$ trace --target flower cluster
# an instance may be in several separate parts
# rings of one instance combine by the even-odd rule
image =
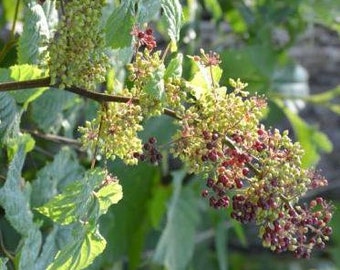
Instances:
[[[101,10],[105,3],[103,0],[97,1],[88,0],[82,1],[69,0],[64,2],[61,9],[62,13],[55,36],[50,42],[48,50],[49,54],[49,68],[51,79],[51,84],[59,84],[60,89],[66,86],[74,86],[83,87],[89,90],[95,90],[98,83],[104,82],[108,65],[108,59],[103,50],[105,43],[104,38],[99,27],[101,15]]]
[[[138,160],[134,153],[138,153],[142,152],[142,143],[138,136],[138,132],[142,130],[141,121],[143,119],[140,106],[130,103],[121,103],[120,104],[114,103],[107,104],[101,112],[101,115],[96,119],[91,122],[86,123],[85,127],[80,127],[79,130],[83,135],[81,139],[84,146],[89,147],[95,152],[95,148],[99,148],[100,152],[105,154],[106,158],[114,159],[117,156],[123,160],[127,164],[131,165],[136,164]]]
[[[127,69],[129,73],[128,79],[133,82],[133,86],[130,90],[131,94],[139,99],[139,103],[143,109],[143,114],[146,116],[160,115],[163,111],[163,106],[162,102],[164,98],[164,79],[163,79],[165,68],[164,64],[160,56],[160,52],[151,53],[150,51],[145,49],[143,52],[138,52],[135,56],[135,61],[127,66]]]
[[[316,173],[302,168],[301,160],[304,153],[300,145],[291,141],[287,131],[281,133],[277,130],[267,130],[259,121],[267,103],[259,96],[251,96],[243,89],[247,86],[238,80],[234,81],[229,81],[234,89],[230,94],[224,88],[220,88],[215,81],[210,87],[197,94],[192,89],[192,99],[188,100],[188,105],[178,122],[181,129],[174,135],[172,152],[184,162],[190,172],[206,174],[206,187],[202,192],[202,196],[208,199],[211,207],[218,209],[232,206],[231,217],[242,223],[255,222],[259,227],[259,237],[263,240],[263,245],[276,252],[291,251],[298,257],[308,258],[314,247],[323,248],[332,231],[328,224],[332,216],[332,206],[320,197],[309,204],[298,205],[300,199],[308,190],[313,189],[326,185],[327,181]],[[219,62],[219,57],[212,53],[206,54],[202,52],[203,56],[193,58],[206,68],[210,68]]]

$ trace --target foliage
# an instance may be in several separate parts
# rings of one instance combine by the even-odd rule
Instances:
[[[338,104],[331,101],[339,95],[339,87],[313,97],[304,92],[306,81],[286,53],[311,17],[305,16],[325,9],[319,2],[314,8],[297,0],[287,4],[271,1],[229,1],[219,0],[187,1],[186,5],[177,0],[76,1],[50,0],[42,1],[26,0],[14,6],[5,0],[0,7],[5,16],[0,23],[3,27],[8,20],[13,25],[9,39],[2,47],[0,54],[0,134],[2,150],[0,154],[0,264],[2,269],[104,269],[116,267],[135,269],[164,267],[168,269],[227,269],[228,265],[242,267],[235,254],[226,248],[228,238],[234,233],[243,245],[247,244],[242,224],[250,223],[257,228],[257,235],[262,245],[277,253],[291,252],[298,258],[309,258],[314,248],[324,248],[332,233],[331,221],[334,209],[331,203],[319,196],[306,202],[301,199],[307,192],[327,185],[327,180],[309,167],[316,164],[322,152],[331,152],[332,144],[324,133],[309,125],[293,110],[298,99],[324,106],[338,114]],[[198,6],[210,15],[217,27],[226,19],[241,45],[238,49],[222,50],[218,40],[212,45],[219,53],[190,47],[190,33],[196,32],[195,19],[200,15]],[[273,110],[279,110],[290,122],[300,143],[291,141],[287,132],[265,127],[264,123],[274,123]],[[155,32],[150,25],[170,44],[163,50],[158,50]],[[286,79],[299,81],[298,94],[289,92]],[[282,43],[274,39],[277,30],[286,31],[288,39]],[[317,16],[317,21],[338,29],[331,19]],[[204,238],[206,230],[209,238],[214,238],[215,254]],[[23,30],[17,38],[14,25],[23,22]],[[336,254],[336,248],[332,247],[330,254]],[[211,259],[203,254],[214,254]]]

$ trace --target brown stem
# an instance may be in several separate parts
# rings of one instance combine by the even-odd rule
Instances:
[[[115,102],[122,103],[131,102],[135,104],[139,104],[139,99],[135,98],[127,97],[123,96],[111,95],[97,92],[89,91],[85,89],[77,87],[65,87],[65,91],[71,92],[90,99],[101,103],[104,102]],[[47,77],[45,78],[23,81],[8,82],[0,83],[0,92],[12,91],[13,90],[15,91],[27,89],[41,87],[53,87],[58,88],[58,85],[50,85],[51,77]],[[164,108],[164,114],[177,119],[181,119],[176,113],[176,112],[168,108]]]

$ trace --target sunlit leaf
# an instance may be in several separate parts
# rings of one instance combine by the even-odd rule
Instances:
[[[130,34],[132,30],[135,23],[136,18],[134,12],[134,1],[128,0],[123,1],[121,5],[113,11],[107,21],[105,29],[106,31],[106,41],[107,45],[113,48],[122,48],[131,46],[132,37]]]
[[[58,252],[56,257],[47,269],[50,270],[80,270],[85,268],[90,265],[97,256],[102,253],[106,246],[106,242],[104,238],[96,231],[87,231],[85,226],[82,228],[78,228],[78,226],[73,229],[72,236],[73,239],[69,239],[69,244],[67,244]]]
[[[171,60],[166,69],[164,74],[164,78],[165,80],[170,78],[173,77],[180,77],[182,74],[183,69],[182,68],[183,56],[180,52],[179,54],[177,54],[175,58],[171,59]]]
[[[172,46],[172,50],[175,51],[177,47],[177,42],[179,39],[180,30],[182,22],[182,8],[180,2],[177,0],[161,0],[161,5],[164,12],[164,17],[167,25],[168,33],[169,36],[171,40]]]
[[[52,197],[62,192],[66,186],[75,181],[82,178],[84,170],[79,164],[74,153],[70,149],[65,147],[55,156],[53,162],[47,165],[40,170],[37,174],[37,178],[33,181],[32,186],[32,194],[31,198],[32,206],[36,207],[48,202]]]

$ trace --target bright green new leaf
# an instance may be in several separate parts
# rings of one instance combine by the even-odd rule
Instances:
[[[86,172],[84,179],[76,181],[70,184],[64,189],[62,193],[54,197],[47,203],[36,209],[41,213],[52,219],[53,221],[62,225],[67,225],[81,220],[84,222],[97,221],[100,215],[106,212],[108,207],[112,204],[117,202],[122,198],[121,189],[118,183],[109,183],[99,188],[104,178],[104,172],[97,170]],[[100,189],[96,192],[94,191],[98,188]],[[106,188],[102,192],[101,191],[102,188]]]
[[[17,65],[10,67],[10,77],[6,79],[9,81],[22,81],[36,79],[40,78],[42,75],[42,70],[38,68],[39,67],[32,65],[25,64],[21,65]],[[23,107],[26,109],[29,103],[33,101],[39,97],[39,96],[48,88],[44,87],[42,88],[38,88],[26,89],[22,91],[12,91],[10,92],[11,94],[15,99],[17,103],[23,103]]]
[[[195,70],[199,70],[199,72],[195,72],[194,75],[195,74],[191,81],[189,82],[189,86],[192,86],[193,92],[192,94],[198,99],[200,99],[203,94],[209,91],[211,91],[212,88],[217,86],[219,81],[220,81],[223,71],[219,66],[211,66],[207,67],[203,66],[198,62],[193,59],[192,58],[193,67]]]
[[[182,181],[185,175],[185,171],[178,171],[173,173],[174,179],[174,191],[172,199],[168,209],[167,222],[156,248],[156,249],[153,259],[157,262],[163,265],[168,269],[178,269],[176,270],[186,269],[186,267],[192,257],[194,250],[194,238],[195,232],[199,219],[197,202],[193,193],[188,187],[182,189]]]
[[[123,1],[121,5],[113,11],[107,21],[105,29],[106,33],[106,41],[107,45],[113,48],[119,48],[130,47],[132,39],[131,32],[136,21],[136,18],[134,10],[134,1],[128,0]]]
[[[171,42],[171,50],[174,51],[177,49],[177,41],[179,40],[180,34],[180,30],[182,22],[182,8],[180,3],[179,0],[161,0],[161,6],[164,12],[164,18],[167,26],[168,32]]]
[[[164,79],[166,80],[173,77],[178,77],[182,76],[182,72],[183,70],[182,66],[183,58],[183,54],[179,53],[178,53],[175,58],[171,59],[171,60],[166,69],[164,75]]]
[[[106,246],[106,242],[104,238],[100,235],[98,231],[88,231],[86,226],[81,227],[75,226],[72,235],[73,239],[70,239],[68,244],[61,249],[51,264],[49,265],[48,270],[80,270],[85,268],[89,266],[97,256],[103,252]]]
[[[115,181],[107,184],[99,189],[96,193],[99,203],[99,215],[107,214],[106,213],[107,211],[110,206],[119,202],[123,197],[122,186],[117,182],[119,181]]]

